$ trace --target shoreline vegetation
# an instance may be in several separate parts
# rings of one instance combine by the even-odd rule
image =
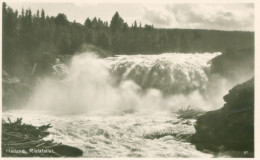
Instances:
[[[22,118],[17,118],[17,120],[13,122],[8,117],[8,123],[2,118],[2,156],[5,157],[75,157],[82,156],[83,151],[77,148],[59,143],[56,143],[52,140],[44,140],[42,139],[50,134],[47,130],[52,127],[50,124],[37,127],[32,125],[26,124],[22,124]]]
[[[5,3],[3,3],[3,36],[3,69],[9,74],[25,81],[31,74],[32,69],[36,63],[50,63],[56,58],[63,57],[71,57],[73,54],[90,50],[95,51],[103,57],[119,54],[133,55],[134,54],[157,54],[167,52],[192,53],[215,52],[224,52],[229,48],[236,51],[237,50],[253,47],[254,41],[254,32],[240,31],[223,31],[213,30],[191,29],[174,29],[154,28],[153,25],[143,24],[140,22],[135,21],[134,24],[127,24],[119,14],[118,12],[115,13],[110,22],[104,21],[96,17],[91,20],[86,16],[86,20],[84,24],[77,23],[76,21],[72,22],[68,21],[66,15],[61,13],[56,16],[48,16],[43,9],[34,13],[29,9],[24,9],[19,13],[11,8]],[[45,68],[38,65],[37,69],[43,73],[47,72]],[[101,54],[98,51],[103,50]]]

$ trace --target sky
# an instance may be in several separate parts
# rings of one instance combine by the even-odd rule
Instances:
[[[175,4],[173,3],[109,3],[102,2],[96,3],[34,3],[8,2],[7,5],[14,9],[17,9],[20,13],[22,8],[26,9],[30,8],[34,14],[38,10],[44,9],[46,14],[50,16],[55,16],[59,13],[64,13],[70,21],[75,21],[83,24],[87,17],[93,19],[94,17],[101,18],[101,20],[110,22],[112,17],[117,10],[121,16],[130,26],[135,20],[144,24],[153,24],[157,28],[177,28],[200,29],[232,30],[254,31],[254,4],[246,3],[218,3],[196,4],[192,3],[188,4],[180,3]]]

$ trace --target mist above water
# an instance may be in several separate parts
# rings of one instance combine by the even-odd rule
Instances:
[[[218,81],[221,86],[213,85],[209,84],[209,74],[210,60],[221,53],[187,54],[168,53],[157,55],[138,55],[126,56],[122,55],[103,59],[99,58],[93,53],[83,53],[73,57],[69,66],[60,65],[60,71],[58,66],[54,67],[56,72],[61,72],[65,75],[63,80],[47,77],[39,82],[36,87],[26,106],[27,109],[45,110],[61,114],[75,114],[84,113],[96,115],[102,114],[119,114],[139,112],[174,111],[179,108],[188,106],[210,110],[221,107],[223,103],[222,97],[228,91],[225,86],[225,80]]]

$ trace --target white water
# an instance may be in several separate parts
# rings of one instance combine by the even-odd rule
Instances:
[[[208,79],[207,75],[209,71],[210,64],[209,61],[216,56],[221,54],[221,53],[187,54],[170,53],[166,53],[159,55],[137,55],[129,56],[123,55],[114,57],[110,57],[104,60],[108,63],[108,66],[114,75],[117,75],[121,81],[129,79],[133,81],[143,88],[155,88],[161,91],[169,93],[189,93],[197,89],[203,90],[206,86]]]
[[[62,72],[68,74],[66,78],[62,81],[49,78],[44,79],[38,83],[34,92],[30,98],[29,102],[26,108],[40,110],[50,110],[61,113],[88,113],[93,112],[93,114],[101,113],[102,114],[121,114],[122,112],[149,111],[162,111],[166,110],[174,111],[181,107],[190,105],[207,110],[220,107],[222,101],[222,97],[217,102],[204,96],[201,92],[206,89],[206,85],[208,81],[207,73],[209,69],[210,65],[209,61],[220,53],[209,54],[209,52],[204,54],[172,54],[152,55],[120,56],[104,59],[100,59],[90,54],[82,54],[74,57],[67,71]],[[165,97],[163,93],[166,89],[170,91]],[[142,84],[134,83],[138,78]],[[214,96],[217,96],[218,91],[214,89]],[[121,70],[122,74],[114,74]],[[56,65],[55,70],[58,70]],[[61,67],[64,71],[64,66]],[[120,76],[120,81],[117,80]],[[143,89],[145,85],[146,90]],[[212,99],[218,99],[215,97]],[[222,92],[220,95],[223,96]]]
[[[23,111],[9,111],[4,114],[4,118],[10,117],[13,119],[23,116],[23,122],[35,125],[42,125],[50,123],[52,124],[53,128],[49,129],[51,135],[45,139],[53,139],[57,142],[78,147],[84,151],[83,157],[194,157],[212,157],[212,155],[200,152],[194,148],[196,147],[188,142],[182,142],[182,139],[178,139],[177,136],[173,136],[174,133],[178,135],[187,134],[191,134],[195,132],[194,127],[184,124],[185,121],[174,125],[173,122],[180,121],[176,119],[176,115],[167,113],[156,113],[152,114],[142,113],[130,114],[122,116],[104,116],[82,115],[56,115]],[[163,137],[156,139],[150,139],[144,137],[160,135],[164,133]]]
[[[206,154],[196,150],[194,145],[177,138],[176,135],[191,134],[195,132],[194,127],[181,122],[177,124],[169,123],[178,121],[177,116],[171,111],[175,111],[179,108],[186,107],[190,104],[192,108],[201,108],[209,110],[221,107],[222,103],[223,91],[219,85],[218,88],[207,85],[208,81],[208,73],[210,65],[209,61],[221,53],[189,54],[173,54],[122,56],[111,57],[104,59],[100,59],[90,53],[74,56],[68,68],[63,65],[57,65],[54,67],[56,72],[55,75],[63,75],[64,79],[46,78],[39,82],[23,111],[7,111],[2,116],[15,118],[20,117],[24,117],[24,122],[36,125],[41,125],[51,123],[54,127],[50,130],[51,134],[48,138],[52,138],[57,141],[72,145],[83,149],[85,157],[211,157],[212,155]],[[148,139],[144,137],[162,134],[165,135],[158,139]],[[210,95],[213,89],[214,98],[208,98],[204,95]]]

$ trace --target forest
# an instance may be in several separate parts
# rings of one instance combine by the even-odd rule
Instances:
[[[2,42],[3,42],[2,56],[3,62],[3,69],[12,75],[22,78],[25,72],[32,69],[35,63],[41,61],[48,61],[45,55],[57,56],[72,55],[80,51],[85,44],[91,45],[101,49],[107,52],[109,57],[118,54],[157,54],[167,52],[179,52],[183,53],[196,52],[211,52],[224,51],[229,48],[236,49],[250,48],[254,43],[254,32],[230,31],[204,30],[192,29],[174,29],[156,28],[152,25],[137,23],[136,21],[132,24],[127,24],[117,11],[109,22],[103,21],[99,18],[86,18],[85,23],[81,24],[75,21],[71,22],[67,19],[66,15],[61,13],[56,16],[48,16],[43,9],[34,13],[29,9],[22,9],[21,13],[9,7],[3,2],[2,14],[3,26]]]

